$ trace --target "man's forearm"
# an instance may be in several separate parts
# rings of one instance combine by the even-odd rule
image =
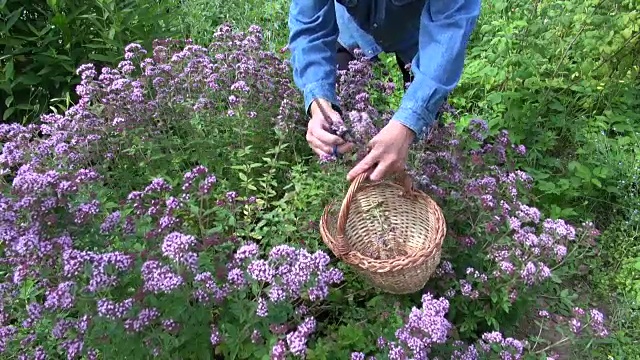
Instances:
[[[315,99],[323,99],[331,104],[338,105],[335,88],[336,84],[336,67],[335,52],[338,35],[338,29],[335,12],[335,5],[333,0],[292,0],[289,13],[289,48],[292,55],[291,60],[293,68],[293,75],[296,86],[302,91],[305,105],[305,110],[309,111]]]
[[[481,0],[429,0],[422,11],[419,38],[419,50],[412,63],[413,80],[404,96],[400,106],[393,118],[414,131],[417,136],[421,135],[424,128],[429,126],[435,121],[435,117],[443,101],[458,83],[462,74],[467,43],[479,16],[481,4]]]

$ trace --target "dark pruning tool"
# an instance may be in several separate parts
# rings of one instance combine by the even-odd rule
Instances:
[[[346,142],[350,142],[355,143],[355,138],[352,132],[343,122],[340,124],[335,124],[326,110],[322,104],[316,103],[326,121],[330,124],[329,132],[334,135],[338,136]],[[337,149],[337,145],[334,145],[332,155],[337,158],[341,157],[341,154],[339,154]]]

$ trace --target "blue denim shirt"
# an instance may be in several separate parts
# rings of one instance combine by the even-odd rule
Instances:
[[[289,45],[295,85],[303,92],[305,107],[307,111],[313,100],[323,98],[339,107],[336,92],[337,65],[335,55],[338,42],[347,49],[360,48],[369,59],[383,52],[396,53],[406,63],[410,63],[414,78],[393,118],[414,131],[418,137],[423,134],[423,130],[434,122],[436,114],[443,101],[458,83],[462,73],[467,44],[480,12],[481,0],[291,0],[288,24],[290,30]]]

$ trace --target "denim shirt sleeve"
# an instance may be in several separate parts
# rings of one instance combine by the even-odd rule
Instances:
[[[411,63],[411,67],[414,77],[402,100],[400,105],[393,118],[408,127],[416,133],[416,139],[422,136],[424,129],[432,125],[436,115],[443,101],[459,82],[463,69],[466,47],[472,31],[476,24],[481,9],[481,0],[428,0],[421,14],[418,51]]]
[[[288,22],[289,30],[289,49],[291,53],[291,60],[293,67],[293,79],[298,88],[302,90],[304,99],[305,109],[308,113],[312,101],[318,98],[323,98],[338,107],[338,102],[336,94],[337,64],[335,58],[335,51],[339,32],[336,17],[334,0],[291,0]]]

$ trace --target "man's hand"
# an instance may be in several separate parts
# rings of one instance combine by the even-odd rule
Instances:
[[[311,118],[308,124],[306,139],[312,150],[319,156],[329,156],[333,155],[334,146],[337,146],[338,153],[343,154],[349,151],[353,148],[353,144],[345,142],[343,139],[335,135],[330,132],[332,122],[342,123],[340,115],[332,109],[330,102],[323,99],[316,99],[311,106]],[[321,105],[324,111],[331,119],[326,119],[323,113],[320,109]]]
[[[351,181],[360,174],[366,171],[371,171],[370,180],[375,181],[381,180],[387,176],[397,172],[403,171],[407,160],[409,146],[412,142],[415,136],[413,131],[401,123],[395,120],[391,120],[368,144],[370,150],[367,156],[363,159],[348,173],[347,177],[348,181]]]

